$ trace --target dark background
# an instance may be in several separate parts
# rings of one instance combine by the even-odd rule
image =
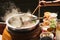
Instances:
[[[4,16],[7,10],[11,10],[10,5],[11,7],[11,3],[14,5],[13,7],[15,8],[14,6],[16,6],[16,7],[20,9],[20,11],[25,12],[27,12],[29,9],[31,12],[32,13],[37,6],[39,1],[40,0],[0,0],[0,17],[5,17]],[[60,11],[60,7],[59,6],[55,7],[42,7],[41,10],[41,16],[45,15],[43,13],[47,11],[51,12],[55,12],[58,13],[58,18],[60,18],[60,13],[59,15]],[[45,0],[48,1],[54,1],[52,0]],[[38,12],[36,12],[35,14],[36,16]],[[3,21],[1,18],[0,19],[0,21]]]

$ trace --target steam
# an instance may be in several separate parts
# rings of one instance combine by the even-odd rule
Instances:
[[[11,12],[9,11],[6,12],[5,17],[4,16],[5,21],[8,20],[7,22],[12,26],[10,27],[14,26],[14,28],[19,27],[21,27],[23,25],[22,22],[23,21],[23,22],[31,19],[30,18],[29,16],[31,16],[31,13],[29,12],[25,13],[17,11],[19,10],[17,9],[12,9]],[[23,20],[21,21],[20,16]],[[26,22],[24,25],[25,27]],[[24,14],[22,15],[19,14]],[[16,15],[17,15],[17,16],[16,17]],[[13,16],[14,16],[14,17],[13,18]],[[12,18],[11,19],[11,17],[12,17]],[[28,25],[29,25],[29,24],[28,23]]]
[[[7,11],[4,17],[4,21],[5,21],[11,16],[18,14],[18,10],[16,9],[12,9],[10,13],[10,11]]]
[[[19,14],[31,14],[31,13],[28,9],[28,12],[24,13],[18,10],[18,8],[15,8],[14,10],[14,8],[10,11],[6,11],[5,16],[1,19],[4,19],[5,22],[10,16],[13,16]]]
[[[8,7],[8,10],[7,9],[4,17],[1,18],[5,21],[10,18],[11,16],[19,15],[19,14],[27,14],[27,15],[31,15],[31,13],[29,9],[28,12],[24,13],[20,11],[20,9],[16,7],[14,3],[10,3],[10,7]],[[10,23],[12,26],[19,27],[23,24],[21,24],[20,17],[19,16],[14,17],[8,21],[10,21]],[[25,16],[23,18],[25,22],[25,20],[28,20],[30,18]],[[25,18],[26,17],[26,18]],[[26,19],[27,18],[27,19]]]
[[[28,11],[27,13],[24,13],[20,11],[19,13],[18,8],[14,8],[10,11],[6,11],[6,13],[4,17],[4,21],[5,21],[12,16],[13,16],[21,14],[27,14],[27,15],[32,13]],[[13,18],[8,21],[10,21],[10,25],[13,26],[15,27],[13,28],[20,27],[21,27],[22,23],[21,24],[20,17],[18,16],[14,17]],[[25,20],[27,18],[22,18]]]
[[[4,17],[2,17],[2,20],[6,21],[11,16],[15,15],[19,13],[20,9],[16,7],[16,5],[13,3],[12,2],[8,2],[8,5],[6,4],[7,6],[6,6],[7,8],[6,8]],[[7,7],[9,5],[9,7]],[[4,8],[5,8],[5,7]]]

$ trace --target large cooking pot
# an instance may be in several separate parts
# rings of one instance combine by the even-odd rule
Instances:
[[[16,27],[13,26],[12,25],[10,25],[9,21],[10,21],[10,19],[12,19],[14,17],[20,16],[24,14],[16,14],[16,15],[10,17],[6,20],[6,24],[7,24],[6,29],[4,30],[4,32],[3,32],[3,40],[6,40],[6,37],[8,40],[37,40],[39,38],[40,32],[41,32],[40,27],[39,27],[39,20],[36,20],[36,23],[33,25],[28,27],[21,27],[20,29],[19,27],[16,28]],[[32,15],[33,17],[34,15]],[[19,21],[17,20],[17,22]],[[36,16],[35,16],[36,17]],[[21,21],[20,21],[21,22]],[[7,31],[7,32],[6,31]],[[5,32],[6,32],[6,33]],[[10,35],[10,36],[9,36]],[[4,38],[5,37],[5,38]]]

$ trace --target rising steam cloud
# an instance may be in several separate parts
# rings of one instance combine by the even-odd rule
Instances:
[[[11,16],[18,14],[18,10],[16,9],[12,9],[11,13],[10,11],[7,11],[4,17],[4,21],[6,21],[8,17],[9,18]]]
[[[18,14],[19,10],[15,5],[14,3],[8,2],[9,6],[10,7],[5,8],[8,10],[5,10],[6,12],[4,17],[2,17],[2,20],[6,21],[8,17],[9,18],[11,16]]]
[[[9,3],[10,7],[8,7],[8,11],[7,9],[4,17],[1,18],[5,21],[11,16],[22,13],[24,12],[21,12],[19,8],[17,8],[15,4],[10,2]],[[27,12],[27,13],[31,13],[29,9]]]

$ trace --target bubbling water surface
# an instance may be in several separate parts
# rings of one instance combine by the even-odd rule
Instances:
[[[26,13],[22,14],[17,14],[13,16],[12,15],[9,19],[8,17],[8,21],[9,25],[15,28],[29,28],[37,24],[38,22],[38,20],[30,20],[36,18],[37,18],[37,17],[31,14],[28,13],[24,14]]]

